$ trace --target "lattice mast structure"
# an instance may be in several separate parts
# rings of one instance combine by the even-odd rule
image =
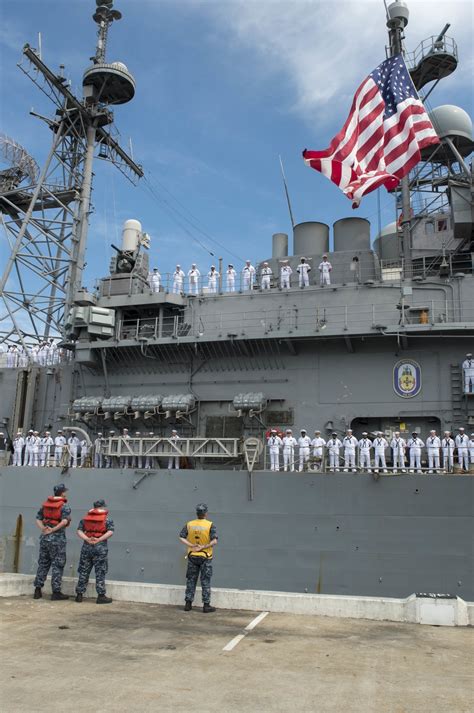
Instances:
[[[0,215],[9,256],[0,283],[0,342],[17,342],[23,344],[50,336],[65,336],[64,325],[82,283],[89,223],[94,158],[98,155],[110,161],[133,183],[143,176],[142,169],[114,138],[112,105],[129,102],[135,94],[135,81],[125,65],[120,62],[106,63],[107,34],[112,22],[121,19],[121,13],[113,8],[113,0],[96,0],[97,6],[93,18],[98,26],[96,53],[91,59],[93,64],[83,74],[83,96],[79,99],[72,93],[60,67],[59,75],[51,70],[32,47],[25,45],[20,68],[56,106],[53,118],[36,115],[45,122],[52,132],[52,144],[42,169],[36,172],[19,148],[10,147],[11,168],[0,173]],[[19,157],[23,162],[21,171],[17,165]]]

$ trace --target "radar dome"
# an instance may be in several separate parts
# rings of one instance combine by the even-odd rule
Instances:
[[[442,105],[434,109],[429,113],[429,117],[437,133],[440,138],[449,137],[449,138],[458,137],[466,139],[470,142],[472,141],[472,120],[465,110],[459,107],[452,105]]]

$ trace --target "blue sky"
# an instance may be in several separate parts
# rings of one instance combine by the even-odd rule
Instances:
[[[323,149],[344,123],[356,86],[385,56],[386,32],[383,0],[291,2],[207,1],[116,0],[115,5],[124,18],[111,27],[107,59],[125,62],[138,82],[134,101],[115,110],[115,119],[125,145],[131,136],[135,159],[141,163],[158,199],[143,184],[134,189],[111,164],[96,161],[92,216],[88,247],[86,284],[107,273],[111,242],[118,242],[121,223],[128,218],[138,218],[152,238],[151,261],[163,273],[171,271],[178,260],[186,270],[192,261],[205,271],[219,255],[237,265],[247,257],[256,262],[270,255],[272,232],[291,232],[277,156],[283,157],[296,221],[317,220],[331,224],[339,218],[354,215],[371,219],[373,237],[379,225],[375,193],[365,199],[357,212],[335,186],[302,163],[302,148]],[[36,47],[38,32],[42,32],[43,60],[52,68],[65,63],[67,76],[79,93],[82,73],[95,49],[96,27],[91,18],[96,3],[92,0],[1,0],[0,35],[2,82],[1,130],[18,141],[41,163],[50,144],[49,129],[27,113],[32,107],[41,114],[52,110],[37,88],[16,68],[24,41]],[[472,3],[467,1],[411,0],[406,46],[410,50],[451,21],[450,35],[457,40],[461,65],[452,76],[444,80],[430,98],[431,107],[452,102],[472,113]],[[381,190],[382,226],[394,219],[393,199]]]

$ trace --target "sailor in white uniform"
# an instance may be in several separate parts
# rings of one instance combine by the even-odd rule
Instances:
[[[243,290],[252,290],[254,285],[255,277],[255,268],[251,264],[250,260],[247,260],[244,267],[242,271],[242,286]]]
[[[174,456],[170,456],[168,460],[168,468],[170,471],[173,467],[173,463],[175,469],[180,469],[180,458],[178,454]],[[171,433],[170,440],[176,442],[180,440],[180,438],[176,430],[174,428]]]
[[[23,448],[25,444],[25,440],[22,435],[21,431],[18,432],[13,442],[13,447],[14,451],[13,456],[13,466],[22,466],[22,454]]]
[[[216,269],[214,265],[211,265],[210,271],[208,273],[208,293],[217,293],[217,290],[219,274]]]
[[[182,293],[184,284],[185,273],[181,268],[179,264],[178,264],[173,274],[173,293],[178,294]]]
[[[266,290],[271,288],[271,278],[273,273],[271,268],[269,267],[268,262],[264,262],[261,271],[261,289]]]
[[[51,447],[55,444],[51,436],[50,432],[46,431],[44,437],[40,439],[40,463],[42,467],[44,467],[49,464],[49,457],[51,454]]]
[[[467,472],[469,469],[469,465],[468,444],[469,440],[467,436],[464,432],[464,428],[461,427],[458,434],[455,439],[455,444],[457,449],[458,455],[458,465],[462,468]]]
[[[155,467],[154,464],[154,457],[150,455],[149,451],[146,453],[144,467],[146,469],[151,469]],[[147,437],[151,439],[154,438],[155,436],[154,432],[149,432]],[[147,443],[143,445],[147,450],[151,447],[151,443]]]
[[[474,393],[474,361],[472,353],[467,353],[465,359],[462,364],[463,373],[464,379],[464,393],[470,394]]]
[[[194,262],[188,272],[189,290],[190,294],[198,295],[199,291],[199,282],[201,275],[201,273]]]
[[[33,447],[35,440],[34,431],[30,429],[25,439],[25,446],[23,466],[33,466]]]
[[[229,292],[235,292],[235,283],[236,271],[233,265],[229,264],[226,271],[226,290]]]
[[[30,444],[30,456],[29,465],[31,466],[38,467],[39,465],[40,448],[41,440],[39,436],[39,432],[35,430]]]
[[[358,443],[359,447],[359,467],[361,471],[365,471],[371,473],[371,460],[370,451],[372,447],[372,441],[368,437],[368,433],[363,431],[362,436]]]
[[[342,442],[344,450],[344,472],[348,472],[349,469],[352,469],[352,472],[356,472],[356,450],[358,443],[357,439],[353,435],[352,429],[347,429],[346,434]]]
[[[103,468],[103,440],[102,436],[103,436],[102,432],[98,432],[95,440],[94,441],[94,467],[99,469]]]
[[[281,261],[280,274],[280,285],[282,289],[289,289],[291,286],[291,276],[293,272],[292,268],[289,264],[288,260]]]
[[[320,279],[320,286],[331,285],[330,274],[332,270],[332,266],[328,259],[327,255],[323,255],[322,261],[319,265]]]
[[[383,436],[383,432],[379,431],[374,439],[373,443],[374,447],[374,468],[377,473],[380,467],[382,467],[384,473],[388,473],[386,465],[385,450],[388,446],[388,442]]]
[[[130,438],[129,431],[126,427],[122,431],[122,436],[121,436],[124,441],[121,445],[122,453],[125,454],[120,456],[119,464],[121,468],[128,468],[130,463],[130,456],[128,455],[129,451],[130,443]]]
[[[428,457],[428,472],[431,473],[433,472],[433,468],[438,472],[440,468],[440,454],[441,440],[436,434],[436,430],[431,430],[429,435],[426,440],[426,445]]]
[[[299,452],[299,471],[302,472],[305,466],[308,461],[310,456],[311,439],[307,436],[307,432],[304,428],[300,430],[301,435],[298,440]]]
[[[158,293],[160,290],[161,276],[156,266],[149,275],[148,282],[151,289],[152,293]]]
[[[302,288],[309,286],[309,273],[311,270],[311,266],[306,262],[306,258],[302,257],[296,269],[299,275],[299,287]]]
[[[142,456],[138,452],[140,449],[141,433],[137,430],[134,435],[135,440],[134,445],[134,451],[138,454],[132,457],[132,467],[136,467],[141,470],[142,466]]]
[[[413,472],[416,467],[418,473],[422,473],[421,466],[421,449],[423,448],[424,444],[423,440],[418,436],[417,432],[412,432],[412,438],[408,440],[407,446],[408,446],[410,453],[410,472],[414,473]]]
[[[337,436],[337,432],[333,432],[330,439],[327,442],[327,449],[329,456],[329,468],[330,472],[339,472],[339,454],[342,443]]]
[[[319,464],[319,469],[322,470],[324,462],[324,448],[326,445],[325,439],[321,437],[321,433],[319,430],[315,430],[314,437],[311,442],[311,445],[313,449],[313,456]]]
[[[87,459],[89,454],[90,447],[86,439],[82,439],[81,441],[80,439],[80,449],[81,447],[80,456],[80,467],[83,468],[86,466]]]
[[[468,443],[469,459],[470,466],[474,464],[474,433],[471,433]]]
[[[405,439],[400,436],[400,432],[396,431],[390,443],[390,446],[392,450],[393,468],[393,472],[397,473],[400,468],[402,472],[406,472],[405,463],[405,455],[406,443]]]
[[[69,465],[73,468],[77,468],[77,459],[78,449],[80,444],[80,440],[76,435],[74,431],[71,431],[71,434],[67,441],[70,457],[70,461]]]
[[[280,449],[282,445],[282,440],[277,434],[277,430],[272,428],[271,434],[267,440],[268,445],[269,449],[270,459],[270,471],[279,471],[279,459]]]
[[[446,472],[452,472],[454,463],[454,455],[455,441],[452,439],[450,431],[445,431],[444,436],[441,442],[442,451],[443,455],[443,470]]]
[[[55,437],[54,442],[55,449],[54,450],[54,458],[55,466],[60,466],[63,452],[63,449],[67,442],[63,434],[62,430],[58,430],[57,436]]]
[[[283,470],[286,471],[290,468],[290,472],[295,470],[295,448],[297,445],[297,440],[293,436],[292,429],[286,429],[285,435],[282,440],[283,446]]]

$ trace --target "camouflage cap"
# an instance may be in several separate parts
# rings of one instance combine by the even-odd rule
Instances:
[[[68,488],[62,483],[55,486],[54,485],[53,491],[56,496],[60,495],[68,490]]]
[[[99,508],[107,506],[104,499],[100,499],[95,501],[94,502],[93,504],[94,508]]]
[[[196,513],[200,514],[200,513],[204,514],[208,512],[208,508],[207,504],[203,503],[199,503],[196,507]]]

